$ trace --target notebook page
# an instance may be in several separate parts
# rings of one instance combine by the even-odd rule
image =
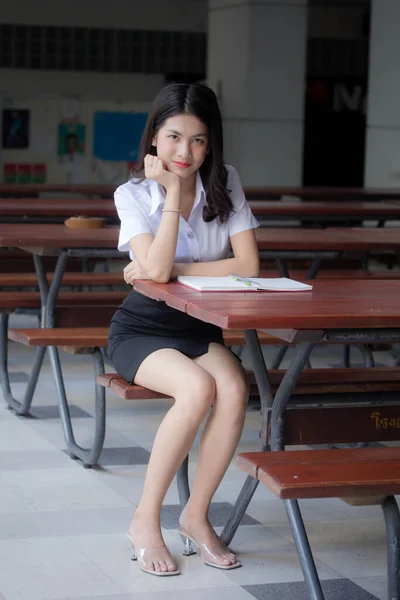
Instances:
[[[274,291],[304,291],[311,290],[313,286],[306,284],[284,277],[278,278],[251,278],[252,282],[256,283],[259,288],[262,289]]]

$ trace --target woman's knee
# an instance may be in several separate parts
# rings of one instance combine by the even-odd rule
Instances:
[[[238,369],[238,371],[228,376],[222,376],[216,379],[217,389],[217,403],[226,408],[233,414],[241,414],[246,411],[249,396],[250,388],[247,376],[243,369]]]
[[[189,376],[182,381],[175,399],[178,402],[183,401],[186,407],[192,412],[200,413],[205,415],[214,403],[216,395],[216,383],[213,377],[208,372],[200,368],[194,373],[190,373]]]

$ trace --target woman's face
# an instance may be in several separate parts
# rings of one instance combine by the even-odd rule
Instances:
[[[153,139],[153,144],[156,145],[158,157],[162,160],[167,170],[176,174],[183,179],[187,179],[194,175],[203,163],[207,153],[209,140],[208,137],[208,128],[197,118],[191,115],[183,114],[168,118],[164,124],[155,135]]]

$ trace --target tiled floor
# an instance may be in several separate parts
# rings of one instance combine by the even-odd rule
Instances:
[[[129,559],[130,554],[125,531],[139,499],[146,465],[157,426],[169,406],[169,401],[128,403],[108,394],[106,446],[97,469],[86,470],[67,456],[56,408],[55,391],[50,369],[46,362],[37,389],[31,418],[17,417],[0,402],[0,600],[100,600],[188,600],[242,600],[254,598],[261,600],[307,600],[308,596],[282,503],[261,486],[257,489],[246,516],[231,545],[239,554],[244,567],[227,573],[205,567],[198,556],[182,557],[180,540],[175,530],[179,513],[176,485],[172,484],[166,498],[162,516],[165,538],[182,571],[182,576],[163,579],[145,575]],[[301,506],[327,600],[370,600],[386,598],[386,557],[384,525],[379,507],[351,507],[337,499],[303,501]],[[83,444],[90,441],[93,423],[93,383],[90,357],[62,355],[62,362],[78,440]],[[216,495],[210,514],[214,526],[219,532],[246,476],[232,464]],[[32,357],[31,350],[12,343],[10,350],[11,369],[15,374],[13,386],[16,395],[22,396]],[[249,409],[239,451],[258,450],[259,413]],[[313,366],[338,363],[341,359],[338,350],[319,349],[313,356]],[[198,451],[197,441],[191,454],[190,475],[194,474]],[[378,352],[377,361],[385,363],[390,357]],[[18,325],[28,321],[19,316]]]

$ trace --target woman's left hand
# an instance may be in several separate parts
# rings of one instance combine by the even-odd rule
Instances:
[[[142,279],[151,279],[145,270],[139,264],[135,258],[124,268],[123,273],[125,282],[132,285],[135,280]]]

